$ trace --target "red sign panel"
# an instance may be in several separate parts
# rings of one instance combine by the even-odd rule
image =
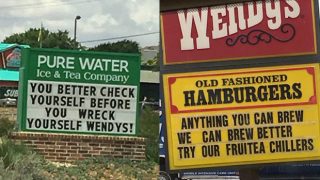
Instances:
[[[14,47],[7,49],[4,51],[0,53],[0,68],[9,68],[18,69],[20,67],[21,57],[21,47],[17,46],[14,46]]]
[[[294,56],[299,55],[308,55],[317,53],[315,21],[313,0],[271,0],[269,1],[259,1],[225,5],[182,10],[161,13],[162,40],[164,53],[164,64],[195,63],[199,62],[229,60],[248,59],[266,57]]]

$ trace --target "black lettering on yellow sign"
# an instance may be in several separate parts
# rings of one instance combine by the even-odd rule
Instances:
[[[221,130],[212,130],[210,131],[203,131],[202,134],[202,138],[204,143],[211,142],[220,142],[222,141]]]
[[[233,114],[232,116],[234,124],[234,126],[240,126],[238,125],[242,126],[245,125],[250,125],[250,117],[249,113],[245,113],[247,114]]]
[[[254,129],[252,128],[240,128],[238,129],[228,129],[228,141],[247,140],[253,140],[253,135]]]
[[[288,78],[287,75],[283,74],[279,75],[278,75],[260,76],[242,77],[232,78],[223,78],[222,81],[223,82],[222,85],[225,86],[239,85],[254,84],[270,83],[277,82],[283,82],[287,81]]]
[[[190,144],[191,142],[191,132],[180,132],[182,133],[177,133],[179,144]]]
[[[202,157],[207,157],[220,156],[220,150],[219,145],[203,145],[201,149],[202,149]]]
[[[260,113],[254,113],[254,120],[255,124],[273,124],[273,113],[271,112],[262,112]]]
[[[195,148],[197,147],[193,146],[189,146],[187,147],[180,147],[176,148],[179,150],[179,155],[180,159],[194,158],[195,156]]]
[[[210,79],[212,80],[200,80],[196,81],[195,86],[199,88],[204,87],[211,87],[216,86],[218,85],[218,81],[214,79]]]
[[[303,110],[298,110],[300,111],[279,111],[278,114],[278,122],[281,123],[286,123],[299,122],[303,122]]]
[[[271,153],[297,152],[304,151],[310,151],[314,150],[314,139],[309,138],[294,139],[294,133],[293,128],[298,128],[288,123],[298,123],[303,122],[304,116],[303,110],[293,110],[291,111],[260,112],[248,113],[241,113],[229,115],[214,115],[191,117],[185,117],[181,118],[182,122],[181,127],[182,130],[194,130],[201,131],[203,144],[198,147],[201,152],[202,158],[219,157],[220,155],[221,142],[225,143],[225,151],[227,156],[237,156],[259,154],[265,154],[267,149]],[[178,143],[184,147],[177,147],[181,159],[194,158],[195,154],[196,146],[192,146],[192,141],[191,136],[193,131],[188,132],[181,132],[177,133],[178,139]],[[250,127],[250,122],[260,126]],[[222,135],[227,135],[227,139],[222,139]],[[234,128],[228,128],[230,122]],[[233,119],[229,122],[228,117]],[[219,128],[226,128],[223,130]]]
[[[257,135],[258,139],[276,138],[282,138],[289,137],[293,137],[292,128],[291,126],[270,126],[266,127],[257,127]]]
[[[200,117],[201,119],[202,124],[202,128],[206,128],[221,127],[227,127],[228,125],[228,116],[226,115],[216,115],[212,116],[204,116]]]
[[[185,129],[192,129],[200,127],[198,126],[199,122],[199,117],[189,117],[187,118],[182,118],[181,128],[182,130]]]
[[[300,99],[302,96],[301,87],[301,83],[293,83],[292,85],[286,84],[282,84],[262,86],[257,87],[250,86],[246,87],[224,88],[209,89],[205,90],[200,89],[197,92],[193,90],[189,91],[183,91],[184,97],[184,106],[198,106],[220,104],[242,103],[251,102],[259,102],[281,100]]]
[[[189,129],[205,128],[222,127],[227,127],[228,125],[228,116],[226,115],[215,115],[211,116],[206,116],[188,117],[182,117],[181,120],[181,128],[182,130]]]
[[[226,144],[226,151],[228,156],[246,155],[255,154],[261,154],[265,153],[265,146],[263,142],[248,142],[246,143],[236,143]]]
[[[286,140],[282,140],[270,141],[269,145],[271,154],[272,153],[287,152],[310,151],[314,150],[314,148],[313,139],[309,138],[311,139],[304,139]]]

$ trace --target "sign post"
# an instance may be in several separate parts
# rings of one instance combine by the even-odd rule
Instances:
[[[140,55],[134,54],[108,53],[87,52],[60,50],[38,49],[23,49],[23,59],[20,72],[19,113],[19,126],[21,131],[77,133],[94,134],[135,135],[137,131],[137,106],[140,78]]]

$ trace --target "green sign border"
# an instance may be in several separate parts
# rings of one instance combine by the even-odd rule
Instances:
[[[116,53],[102,52],[84,51],[66,50],[54,49],[32,48],[28,49],[22,49],[22,59],[20,71],[18,110],[18,115],[17,122],[18,120],[19,131],[38,132],[60,133],[71,134],[80,134],[103,135],[130,136],[136,136],[140,131],[139,127],[140,123],[139,119],[140,113],[138,100],[139,102],[140,82],[140,69],[141,55],[137,53]],[[27,104],[28,88],[28,80],[50,81],[61,82],[70,82],[94,84],[124,85],[137,86],[136,109],[135,130],[135,134],[123,134],[91,132],[82,132],[70,131],[38,130],[30,130],[26,129]],[[125,60],[128,62],[128,66],[129,72],[125,74],[131,75],[127,83],[106,83],[102,81],[85,82],[77,80],[64,79],[58,80],[53,79],[43,78],[36,77],[37,65],[37,59],[35,59],[39,54],[43,55],[52,56],[62,56],[64,57],[69,56],[76,57],[103,58],[110,59]],[[61,71],[61,69],[49,69],[49,71]],[[78,72],[76,68],[72,72]],[[82,72],[88,72],[87,70]],[[121,74],[120,72],[115,74]]]

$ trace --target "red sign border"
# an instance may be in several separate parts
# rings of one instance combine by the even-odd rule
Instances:
[[[179,77],[168,77],[167,81],[169,88],[170,103],[170,108],[171,114],[187,113],[200,112],[218,111],[225,110],[235,110],[242,109],[261,108],[272,107],[287,106],[306,105],[317,104],[316,81],[315,72],[315,68],[313,67],[303,67],[299,68],[295,68],[283,69],[284,68],[273,70],[269,70],[255,71],[245,72],[246,74],[252,73],[263,72],[275,72],[287,70],[306,70],[307,72],[308,73],[312,75],[313,79],[313,90],[314,94],[308,99],[310,100],[306,102],[294,103],[287,103],[272,105],[244,106],[240,107],[220,108],[201,109],[199,110],[179,110],[176,106],[172,104],[173,100],[172,99],[172,84],[179,78],[191,78],[195,77],[214,76],[230,75],[239,74],[243,74],[244,72],[224,73],[220,74],[213,74],[199,75],[195,75]]]

